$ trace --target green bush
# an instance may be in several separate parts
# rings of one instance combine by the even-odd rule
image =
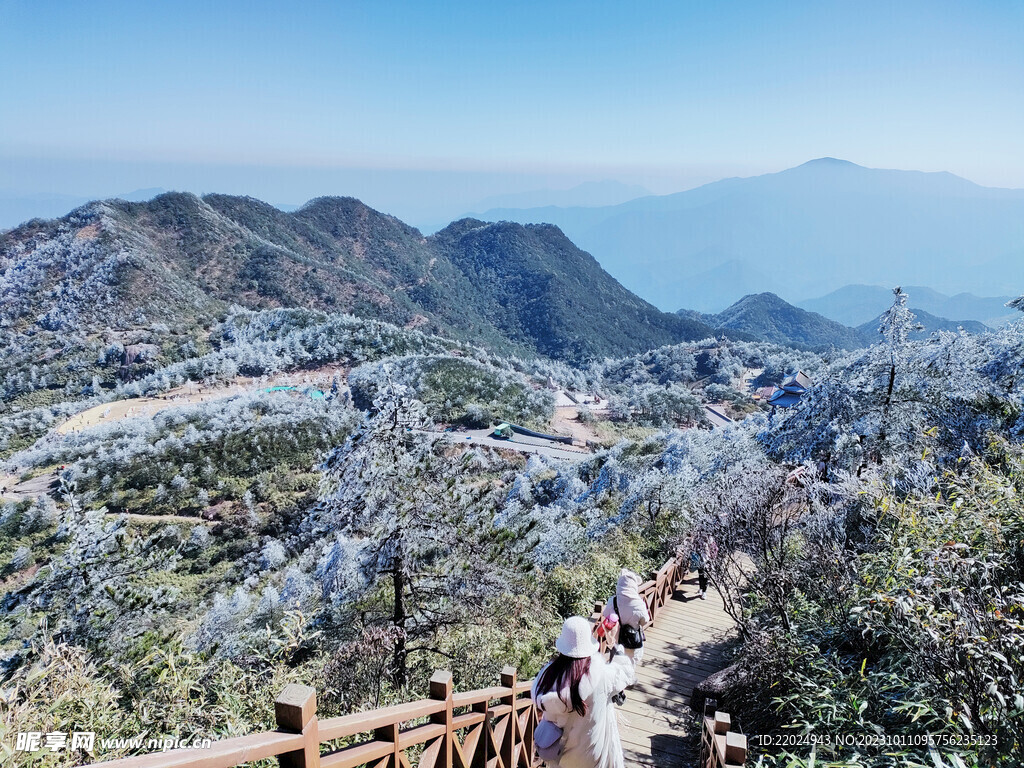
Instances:
[[[536,388],[521,374],[486,364],[470,358],[438,355],[424,356],[413,355],[365,365],[352,371],[349,378],[356,406],[369,410],[377,393],[387,380],[409,387],[415,397],[425,404],[431,417],[439,422],[463,424],[472,427],[486,427],[496,421],[511,421],[530,426],[546,426],[553,413],[553,398],[550,392]]]
[[[867,740],[883,736],[910,739],[936,735],[939,755],[954,755],[970,764],[1017,766],[1024,755],[1024,542],[1024,450],[995,441],[987,457],[966,462],[939,478],[935,496],[905,497],[878,491],[866,522],[873,531],[846,584],[832,584],[826,593],[789,603],[794,619],[791,634],[778,628],[762,631],[746,644],[744,655],[754,695],[748,716],[758,729],[782,728],[818,734],[847,734]],[[910,745],[887,748],[818,745],[817,756],[833,765],[919,765],[932,763],[927,747]],[[770,765],[803,765],[785,754],[765,756]]]
[[[580,561],[569,565],[558,565],[545,575],[542,587],[545,603],[551,605],[558,616],[564,618],[575,615],[590,616],[597,601],[603,601],[614,592],[617,579],[622,568],[629,568],[644,577],[662,564],[643,554],[646,543],[641,536],[628,534],[617,530],[592,546]]]

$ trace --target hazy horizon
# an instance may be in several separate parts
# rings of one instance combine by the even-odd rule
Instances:
[[[1024,7],[1001,3],[816,4],[812,7],[651,5],[641,13],[609,3],[518,4],[512,8],[455,2],[440,6],[314,3],[295,8],[266,3],[179,3],[172,8],[116,2],[43,8],[21,0],[0,1],[0,67],[9,119],[0,124],[0,195],[98,198],[150,187],[251,195],[284,206],[326,194],[350,195],[419,226],[431,226],[469,211],[483,198],[611,180],[666,195],[722,178],[780,171],[817,157],[836,156],[868,167],[950,172],[985,186],[1024,188],[1024,158],[1018,148],[1024,131],[1024,53],[1016,33],[1024,21]]]
[[[54,178],[72,180],[65,186],[54,185],[24,190],[0,185],[0,229],[15,226],[33,217],[50,218],[64,215],[85,202],[151,191],[183,191],[200,195],[215,193],[251,196],[288,210],[321,196],[354,197],[384,213],[393,215],[429,234],[461,216],[484,213],[491,208],[502,207],[488,203],[496,198],[550,194],[562,196],[586,185],[618,184],[625,188],[645,188],[645,194],[662,196],[682,192],[728,178],[746,178],[789,170],[784,168],[755,172],[715,175],[704,169],[694,169],[691,177],[679,176],[676,185],[664,177],[631,177],[525,174],[363,168],[307,169],[231,166],[192,166],[113,163],[104,165],[103,186],[92,192],[90,185],[92,162],[79,161],[59,165],[59,172],[49,169]],[[4,168],[34,179],[46,179],[49,163],[38,160],[5,160]],[[419,185],[450,184],[449,194],[433,197],[420,195]],[[18,209],[36,206],[40,212],[12,218],[7,209],[13,202]],[[610,205],[644,195],[638,194],[605,203],[565,203],[569,205]],[[563,204],[558,202],[515,206],[529,208]],[[39,172],[31,173],[33,163],[40,163]],[[968,178],[971,183],[988,186]]]
[[[653,194],[671,194],[732,176],[757,175],[740,168],[723,168],[717,171],[698,167],[669,177],[657,174],[614,175],[614,168],[608,173],[462,171],[449,169],[309,168],[152,163],[135,163],[77,159],[58,162],[36,158],[3,159],[4,174],[0,178],[0,197],[69,196],[83,200],[104,199],[142,189],[156,188],[201,194],[214,193],[249,195],[278,206],[296,206],[320,196],[351,196],[420,228],[437,227],[474,210],[488,198],[543,191],[566,191],[588,183],[614,181],[626,186],[641,186]],[[9,182],[29,178],[35,186],[19,187]],[[21,221],[0,221],[0,227],[15,225]]]

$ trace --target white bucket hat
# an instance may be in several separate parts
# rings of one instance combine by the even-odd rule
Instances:
[[[556,649],[563,655],[573,658],[586,658],[599,651],[599,644],[593,636],[593,627],[586,618],[579,616],[569,617],[564,623],[562,631],[555,644]]]

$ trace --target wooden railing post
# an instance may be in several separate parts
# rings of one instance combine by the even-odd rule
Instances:
[[[431,722],[445,724],[445,733],[439,756],[438,765],[444,768],[450,768],[454,765],[453,758],[453,741],[454,737],[453,724],[454,714],[453,699],[452,675],[450,671],[437,670],[430,680],[430,698],[447,702],[444,712],[431,715]]]
[[[531,700],[528,710],[528,715],[526,719],[526,730],[522,734],[523,748],[525,751],[526,763],[532,767],[537,760],[535,740],[535,732],[539,719],[539,713],[536,707]]]
[[[649,577],[649,581],[654,581],[654,586],[651,604],[649,611],[652,624],[656,616],[660,611],[664,603],[662,592],[662,586],[659,571],[652,571]]]
[[[483,715],[482,723],[474,728],[467,736],[464,742],[464,747],[471,768],[485,768],[491,764],[491,728],[490,701],[482,701],[473,705],[472,711]]]
[[[388,768],[402,768],[402,758],[400,746],[400,730],[399,723],[395,722],[378,728],[374,730],[374,738],[382,741],[389,742],[392,747],[390,756],[386,758]]]
[[[511,689],[511,694],[502,702],[508,704],[510,708],[509,719],[506,726],[501,745],[501,756],[502,764],[507,768],[514,768],[518,738],[519,722],[516,707],[516,698],[517,668],[507,665],[502,671],[500,677],[500,684]]]
[[[279,730],[303,734],[303,749],[279,755],[279,765],[283,768],[320,768],[320,759],[318,725],[316,714],[316,705],[315,690],[309,686],[294,684],[288,684],[275,701],[275,720]]]
[[[726,735],[725,761],[728,766],[744,766],[746,762],[747,746],[746,736],[740,733],[730,731]]]
[[[747,742],[745,735],[731,731],[731,717],[727,712],[716,711],[703,717],[702,733],[700,753],[700,768],[741,768],[746,764]]]

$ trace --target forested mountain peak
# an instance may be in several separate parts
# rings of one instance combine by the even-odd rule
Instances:
[[[492,226],[495,222],[487,222],[471,217],[465,217],[452,222],[448,225],[435,233],[432,237],[441,239],[457,237],[469,231],[483,227]]]
[[[558,227],[549,224],[489,223],[467,218],[454,223],[428,239],[472,282],[476,291],[489,295],[494,319],[514,337],[539,338],[536,348],[546,355],[576,359],[604,354],[603,350],[632,347],[638,351],[658,338],[697,339],[712,335],[712,328],[700,322],[664,313],[630,292],[603,270],[592,256],[576,247]]]
[[[856,329],[850,328],[817,314],[793,306],[773,293],[765,292],[745,296],[721,313],[703,316],[705,320],[717,328],[743,331],[755,337],[776,343],[812,347],[835,347],[855,350],[869,343],[866,336]]]
[[[24,357],[25,366],[41,354],[53,354],[75,368],[78,355],[92,355],[85,341],[109,343],[111,330],[134,337],[158,323],[170,329],[178,345],[202,338],[205,330],[233,304],[255,309],[298,307],[353,314],[518,352],[540,351],[549,356],[575,360],[639,352],[656,346],[709,336],[710,327],[661,312],[623,288],[589,255],[575,247],[557,227],[461,220],[427,239],[418,230],[351,197],[320,197],[290,213],[248,196],[168,192],[145,202],[112,200],[89,203],[59,220],[30,222],[0,235],[0,260],[7,329],[19,338],[6,339],[14,357]]]

